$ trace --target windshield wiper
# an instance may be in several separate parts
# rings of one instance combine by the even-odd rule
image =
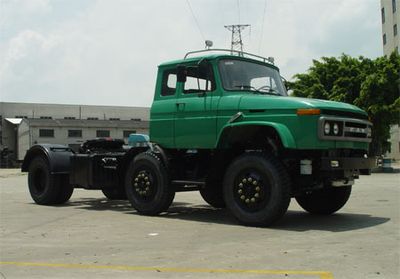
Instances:
[[[275,95],[281,96],[280,92],[267,85],[264,85],[257,89],[256,90],[262,94]],[[262,90],[264,91],[261,91]]]
[[[268,86],[268,88],[269,89],[265,89],[267,88],[267,86],[263,86],[259,88],[258,89],[252,86],[248,85],[238,85],[234,87],[236,87],[241,89],[242,90],[248,90],[254,92],[254,93],[272,95],[277,96],[281,96],[281,95],[278,90],[273,89]],[[266,90],[267,90],[269,91],[263,91]]]
[[[256,92],[262,94],[262,92],[258,90],[254,87],[249,85],[238,85],[234,86],[236,88],[240,88],[240,90],[248,90],[254,92]]]

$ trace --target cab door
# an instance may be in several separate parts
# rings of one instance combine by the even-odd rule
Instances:
[[[186,81],[178,84],[177,88],[178,96],[176,100],[175,135],[175,144],[176,148],[191,149],[198,149],[213,148],[216,141],[216,120],[219,97],[216,88],[211,63],[206,71],[200,71],[195,67],[187,67]]]
[[[160,68],[158,75],[154,100],[151,108],[150,127],[150,140],[166,148],[175,148],[174,131],[176,112],[177,89],[176,67],[172,67],[170,68]]]

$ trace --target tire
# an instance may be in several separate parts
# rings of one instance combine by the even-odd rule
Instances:
[[[283,165],[279,160],[272,156],[257,152],[246,153],[235,159],[227,169],[224,180],[224,198],[227,206],[235,217],[243,224],[253,226],[266,226],[270,225],[282,217],[287,211],[290,201],[290,182],[289,177]]]
[[[300,196],[295,197],[297,202],[302,208],[308,212],[313,214],[328,215],[332,214],[340,209],[345,205],[349,198],[351,194],[352,186],[348,186],[344,187],[338,187],[336,188],[332,187],[314,191]]]
[[[62,204],[68,201],[72,195],[74,190],[74,188],[73,186],[69,184],[69,179],[68,175],[58,175],[55,177],[56,181],[56,182],[59,186],[59,194],[57,198],[57,200],[55,204]]]
[[[51,175],[50,173],[49,166],[46,159],[42,157],[37,157],[32,160],[29,166],[28,181],[29,191],[32,198],[36,203],[41,205],[62,204],[69,200],[71,196],[73,191],[73,187],[69,184],[68,175]]]
[[[155,154],[151,152],[145,152],[136,156],[129,166],[127,170],[125,182],[125,188],[128,199],[134,208],[140,213],[146,215],[157,215],[162,212],[167,210],[172,203],[175,195],[175,190],[171,187],[167,171],[160,158]]]
[[[112,200],[126,200],[127,198],[126,191],[125,193],[125,188],[110,188],[106,189],[102,189],[102,192],[107,199]]]
[[[219,183],[210,179],[210,180],[206,181],[206,185],[202,188],[200,190],[200,194],[204,200],[205,201],[210,205],[215,208],[225,208],[226,206],[223,195],[223,191],[222,182]]]

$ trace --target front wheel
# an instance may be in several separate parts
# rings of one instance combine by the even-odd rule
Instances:
[[[236,218],[242,223],[253,226],[266,226],[271,224],[283,216],[287,210],[290,202],[290,183],[287,172],[281,162],[273,156],[268,156],[262,153],[254,152],[246,153],[237,158],[227,169],[224,180],[224,197],[227,206]]]
[[[145,152],[136,156],[129,166],[127,172],[125,182],[125,188],[127,196],[132,205],[139,213],[147,215],[156,215],[168,209],[174,199],[175,193],[174,189],[171,187],[166,168],[159,157],[152,152]]]
[[[351,194],[352,186],[347,186],[343,187],[338,187],[336,188],[332,187],[314,191],[310,193],[306,193],[302,195],[296,197],[297,203],[305,210],[310,213],[315,214],[328,215],[332,214],[340,209],[345,205],[349,198]]]

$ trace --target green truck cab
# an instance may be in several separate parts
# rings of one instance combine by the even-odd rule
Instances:
[[[60,189],[67,187],[53,182],[53,176],[69,175],[69,188],[101,189],[108,198],[128,198],[135,209],[142,214],[153,215],[166,211],[173,201],[176,192],[198,190],[206,202],[217,208],[227,207],[240,222],[247,225],[264,226],[269,225],[281,218],[287,210],[291,198],[295,198],[301,207],[311,213],[329,215],[339,210],[349,199],[353,183],[361,174],[369,174],[376,160],[367,156],[372,126],[365,112],[353,105],[330,101],[290,97],[287,92],[278,69],[270,59],[242,52],[236,53],[229,50],[206,50],[187,53],[184,59],[165,63],[159,66],[150,120],[150,144],[146,147],[133,147],[128,150],[121,149],[117,142],[96,142],[97,149],[88,143],[85,150],[79,154],[73,154],[66,151],[54,155],[51,146],[40,145],[32,147],[25,158],[22,170],[29,171],[31,195],[37,203],[41,203],[36,194],[51,184],[39,180],[44,176]],[[48,175],[34,176],[38,168],[44,171],[43,162],[35,163],[35,154],[46,154]],[[69,158],[69,162],[57,167],[64,172],[52,171],[62,158]],[[69,191],[60,201],[64,202],[70,198]],[[57,201],[53,196],[50,203]]]

